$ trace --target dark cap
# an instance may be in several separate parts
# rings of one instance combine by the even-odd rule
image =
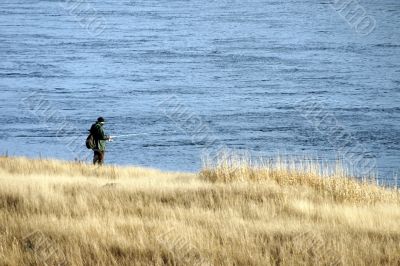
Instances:
[[[97,122],[105,122],[105,119],[103,117],[99,117],[97,120]]]

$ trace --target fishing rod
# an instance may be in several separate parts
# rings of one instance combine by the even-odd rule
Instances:
[[[144,135],[148,135],[151,133],[133,133],[131,134],[126,134],[111,136],[113,138],[127,137],[131,136]]]

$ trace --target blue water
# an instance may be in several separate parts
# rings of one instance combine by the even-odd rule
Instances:
[[[254,0],[230,1],[154,1],[89,1],[83,2],[97,12],[95,16],[105,23],[104,32],[93,32],[85,26],[85,17],[93,16],[93,12],[71,12],[71,3],[60,1],[7,1],[0,2],[0,95],[1,99],[0,152],[15,155],[55,157],[69,160],[92,156],[83,146],[86,133],[92,122],[100,115],[107,119],[106,130],[109,134],[150,133],[145,135],[118,138],[108,145],[106,161],[113,164],[133,164],[172,170],[197,171],[201,165],[201,155],[206,143],[196,138],[186,125],[188,116],[196,116],[207,129],[201,132],[230,148],[273,157],[278,154],[309,155],[330,160],[341,156],[337,146],[328,140],[329,132],[320,132],[302,114],[299,102],[306,99],[321,103],[325,112],[334,116],[342,127],[351,135],[352,145],[362,145],[365,149],[363,156],[376,160],[378,173],[383,178],[390,178],[399,173],[400,153],[400,108],[399,103],[400,81],[400,4],[399,0],[363,1],[358,2],[376,22],[376,28],[368,35],[361,35],[333,9],[329,0],[279,1]],[[175,111],[178,102],[184,106],[184,111]]]

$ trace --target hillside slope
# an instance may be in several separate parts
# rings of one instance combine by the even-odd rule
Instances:
[[[101,168],[84,164],[51,160],[0,157],[0,265],[104,265],[323,265],[400,265],[400,201],[399,192],[352,180],[343,176],[321,177],[314,171],[296,171],[283,167],[251,167],[242,165],[230,171],[229,167],[216,166],[202,170],[199,174],[183,173],[167,173],[152,169],[106,166]]]

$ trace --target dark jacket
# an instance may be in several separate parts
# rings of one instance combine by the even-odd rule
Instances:
[[[93,136],[95,140],[96,145],[95,150],[104,151],[105,151],[106,145],[106,141],[108,140],[108,136],[105,133],[103,129],[103,127],[100,123],[96,122],[96,123],[92,125],[90,131]]]

